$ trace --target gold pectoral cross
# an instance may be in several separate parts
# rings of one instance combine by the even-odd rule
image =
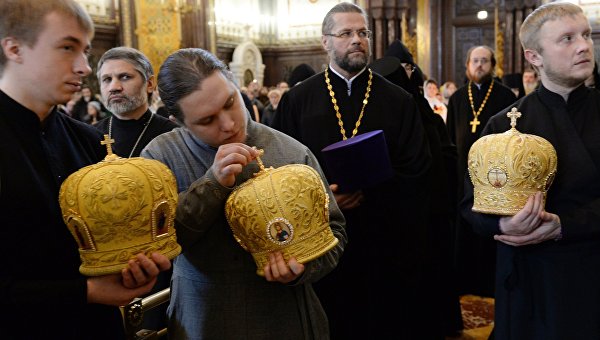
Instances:
[[[480,121],[476,118],[478,117],[473,117],[475,118],[471,121],[470,122],[471,127],[472,125],[471,132],[474,133],[475,133],[478,125],[480,125]]]

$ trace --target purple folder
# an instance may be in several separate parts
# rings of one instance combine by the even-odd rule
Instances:
[[[372,187],[381,183],[389,179],[393,176],[393,172],[383,131],[381,130],[377,130],[358,135],[352,138],[334,143],[322,149],[322,153],[329,178],[329,184],[339,184],[339,192],[352,192],[360,189]]]

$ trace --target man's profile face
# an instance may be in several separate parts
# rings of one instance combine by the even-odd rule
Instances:
[[[367,65],[370,55],[370,39],[367,37],[361,38],[357,32],[368,30],[367,22],[365,20],[364,16],[359,13],[337,13],[332,16],[335,23],[330,34],[337,34],[348,31],[352,31],[351,36],[347,37],[324,36],[323,43],[332,63],[349,73],[355,73],[361,70]]]
[[[492,54],[487,48],[481,47],[477,47],[471,52],[469,60],[467,64],[467,77],[472,81],[476,83],[480,84],[490,77],[492,73],[492,64],[491,60]]]
[[[80,26],[75,18],[56,12],[51,12],[44,17],[44,27],[40,32],[33,47],[28,46],[24,42],[20,42],[19,52],[20,58],[15,64],[15,70],[19,73],[18,91],[26,92],[28,98],[33,98],[31,104],[38,106],[43,105],[49,107],[68,102],[73,94],[81,90],[82,78],[88,75],[91,71],[88,61],[87,54],[90,48],[90,34]],[[31,103],[22,103],[26,106]]]
[[[105,61],[100,70],[100,77],[101,93],[103,101],[108,110],[118,116],[128,116],[131,112],[146,111],[148,100],[148,94],[152,92],[153,88],[153,84],[144,80],[142,76],[131,63],[123,60],[115,59]]]
[[[205,143],[214,147],[231,143],[244,143],[247,136],[247,122],[248,116],[240,93],[236,86],[218,70],[203,80],[201,88],[178,100],[179,107],[183,115],[183,123],[193,134]]]

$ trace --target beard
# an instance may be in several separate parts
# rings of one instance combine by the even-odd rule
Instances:
[[[105,104],[106,108],[112,113],[116,115],[121,115],[125,113],[133,111],[146,103],[147,98],[147,94],[145,92],[133,96],[129,96],[122,94],[122,98],[118,102],[107,100]]]
[[[473,73],[471,73],[467,68],[466,74],[468,79],[475,83],[480,84],[484,83],[488,80],[492,79],[492,74],[491,69],[489,72],[485,73],[483,71],[479,72],[477,70]]]
[[[344,53],[343,55],[338,55],[337,51],[333,50],[333,61],[342,69],[350,73],[354,73],[361,70],[367,66],[367,62],[370,56],[370,47],[366,50],[356,49],[349,52]],[[351,59],[350,54],[357,51],[361,51],[365,53],[361,56],[355,56]]]
[[[532,92],[536,89],[537,85],[537,83],[525,83],[523,84],[524,88],[525,94],[528,94]]]

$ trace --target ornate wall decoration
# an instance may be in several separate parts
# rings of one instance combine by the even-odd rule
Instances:
[[[135,31],[138,41],[138,49],[142,51],[150,60],[156,72],[168,55],[180,48],[181,44],[181,33],[180,10],[179,1],[175,0],[140,0],[135,2],[137,27]]]

